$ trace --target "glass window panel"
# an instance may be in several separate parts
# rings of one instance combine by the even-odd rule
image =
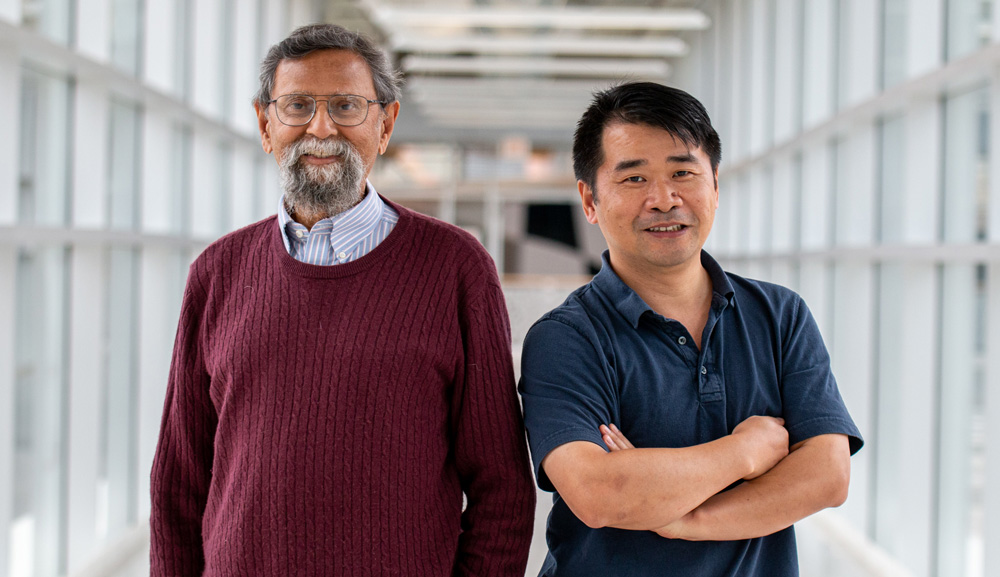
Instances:
[[[222,16],[219,20],[221,28],[220,33],[220,48],[219,53],[221,73],[218,78],[220,84],[217,92],[221,99],[219,106],[224,120],[231,121],[235,111],[232,105],[235,82],[235,70],[233,50],[235,42],[235,34],[234,27],[236,19],[230,16],[235,12],[235,0],[222,0],[220,8]]]
[[[173,127],[172,143],[171,174],[171,193],[172,197],[171,210],[171,230],[177,233],[186,233],[190,231],[189,211],[190,207],[190,196],[192,177],[192,158],[193,136],[191,129],[186,126],[178,124]]]
[[[53,226],[64,225],[68,219],[69,162],[68,157],[70,121],[70,106],[71,88],[68,80],[25,67],[21,87],[21,125],[19,149],[19,201],[20,221],[25,224],[37,224]]]
[[[874,448],[876,463],[874,510],[876,523],[875,540],[891,553],[898,553],[899,540],[897,526],[901,511],[907,505],[902,500],[902,494],[897,488],[907,481],[901,475],[902,468],[899,461],[905,457],[899,451],[904,445],[898,407],[902,406],[901,396],[905,394],[902,366],[905,356],[899,334],[904,316],[908,314],[899,296],[905,288],[905,272],[900,264],[883,264],[879,272],[878,323],[877,397],[878,413],[876,420],[877,425],[874,436],[878,441]]]
[[[803,126],[813,125],[827,118],[831,112],[835,95],[834,89],[836,56],[836,42],[834,37],[836,33],[836,12],[833,0],[812,0],[803,4],[803,99],[802,104]]]
[[[233,152],[231,147],[227,144],[220,144],[218,150],[218,163],[219,193],[217,198],[219,219],[218,224],[220,234],[228,232],[232,226],[233,218],[231,204],[234,191],[233,190],[232,174],[233,166]]]
[[[134,229],[138,221],[140,178],[139,174],[141,131],[141,113],[137,106],[112,100],[110,113],[109,164],[109,224],[112,229]]]
[[[71,37],[71,18],[74,2],[70,0],[22,0],[22,23],[26,29],[35,31],[63,44],[69,44]]]
[[[15,411],[14,517],[10,531],[10,544],[12,577],[54,577],[64,571],[64,501],[66,474],[65,446],[63,441],[67,410],[66,367],[67,287],[68,251],[62,247],[20,251],[18,259],[16,288]]]
[[[102,459],[99,474],[99,489],[106,497],[107,509],[98,513],[104,519],[100,525],[106,529],[105,538],[114,539],[136,522],[137,504],[135,500],[137,483],[137,432],[135,418],[137,414],[137,349],[138,257],[135,249],[113,248],[108,250],[107,289],[105,293],[107,317],[105,339],[105,369]]]
[[[175,19],[176,37],[174,65],[174,81],[175,93],[185,100],[189,100],[191,96],[191,67],[193,40],[193,27],[191,21],[192,8],[191,4],[192,0],[175,0]]]
[[[985,269],[981,265],[952,264],[942,267],[942,308],[940,350],[940,404],[937,531],[938,549],[937,560],[939,574],[960,577],[982,577],[984,560],[983,541],[984,440],[985,334]]]
[[[851,64],[852,31],[850,14],[851,0],[836,0],[836,27],[835,44],[836,67],[835,88],[836,100],[835,105],[838,110],[844,107],[849,100],[852,69]]]
[[[988,190],[987,180],[988,168],[988,90],[984,88],[968,93],[948,98],[945,103],[945,130],[943,196],[943,238],[946,242],[969,243],[986,238],[988,208],[987,204]]]
[[[904,188],[905,123],[902,116],[884,119],[880,127],[880,144],[881,171],[879,182],[880,195],[879,210],[879,238],[882,243],[890,244],[901,242],[904,236],[904,227],[899,213],[904,206],[906,192]]]
[[[946,47],[948,60],[956,59],[968,54],[986,45],[990,39],[993,0],[947,0],[947,40]]]
[[[111,25],[111,50],[112,62],[119,68],[133,75],[139,75],[141,59],[141,44],[142,0],[112,0]]]
[[[882,87],[887,88],[905,80],[907,73],[908,37],[907,33],[908,21],[908,0],[883,0],[882,57]]]

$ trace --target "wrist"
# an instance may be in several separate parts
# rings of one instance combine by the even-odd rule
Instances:
[[[730,435],[734,442],[733,450],[735,455],[735,460],[738,464],[738,476],[734,481],[751,478],[757,474],[757,464],[755,460],[753,451],[754,447],[747,435],[736,432]]]

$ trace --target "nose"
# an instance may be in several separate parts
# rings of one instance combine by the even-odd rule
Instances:
[[[671,181],[657,180],[653,186],[648,187],[648,191],[646,204],[649,211],[664,212],[668,212],[672,209],[683,204],[682,198],[676,186]]]
[[[307,134],[311,135],[318,139],[323,140],[338,133],[338,127],[333,120],[329,110],[329,102],[324,100],[319,100],[316,104],[316,110],[312,118],[307,126]]]

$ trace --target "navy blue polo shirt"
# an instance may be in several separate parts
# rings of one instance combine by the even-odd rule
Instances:
[[[838,433],[849,436],[851,455],[864,443],[841,398],[818,327],[802,299],[790,289],[725,273],[715,260],[703,250],[701,259],[714,287],[711,308],[700,351],[683,325],[656,313],[613,272],[605,251],[602,269],[591,282],[572,293],[562,305],[542,317],[529,331],[523,346],[520,388],[528,437],[538,483],[543,490],[555,491],[539,464],[552,449],[571,441],[590,441],[606,449],[597,426],[614,422],[636,447],[684,447],[705,443],[730,434],[736,425],[754,415],[783,417],[792,444],[821,434]],[[741,541],[699,542],[665,539],[650,531],[589,528],[575,516],[556,492],[547,527],[548,555],[540,576],[742,576],[781,577],[799,575],[793,528],[765,537]]]

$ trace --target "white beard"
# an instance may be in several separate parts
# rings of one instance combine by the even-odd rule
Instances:
[[[364,197],[364,168],[361,156],[351,144],[341,139],[330,139],[320,140],[310,136],[294,142],[286,151],[279,165],[281,186],[284,190],[286,208],[291,213],[338,215],[357,205]],[[305,154],[320,156],[338,155],[338,161],[323,165],[302,164],[298,161]]]

